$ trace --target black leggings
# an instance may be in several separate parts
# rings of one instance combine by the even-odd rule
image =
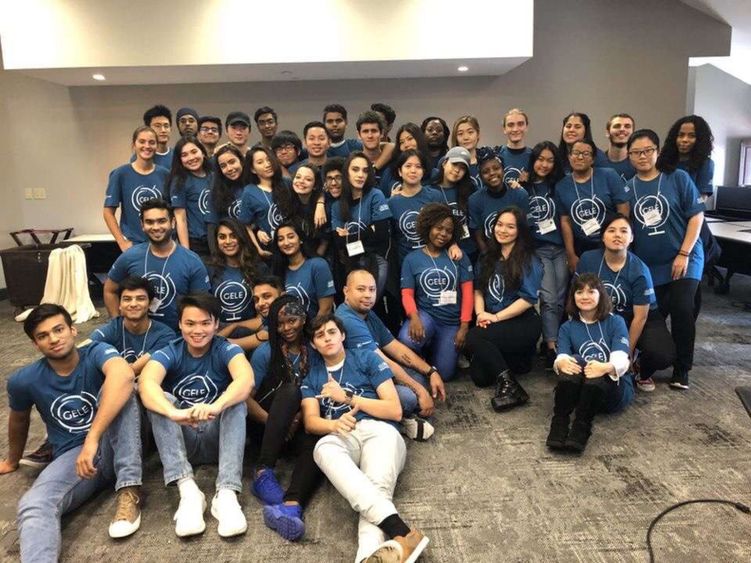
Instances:
[[[533,307],[518,316],[504,321],[491,323],[487,328],[473,327],[468,334],[466,343],[472,355],[470,374],[473,381],[479,388],[495,384],[498,374],[508,369],[516,373],[526,373],[530,371],[536,343],[541,333],[541,319]]]
[[[692,367],[694,354],[695,334],[695,298],[699,283],[699,280],[685,278],[654,287],[660,313],[666,318],[670,315],[671,321],[671,329],[672,339],[675,345],[676,357],[674,364],[675,370],[688,372]]]
[[[651,377],[656,371],[665,369],[673,365],[676,355],[674,343],[663,316],[657,308],[649,311],[647,319],[636,347],[639,351],[640,378],[645,379]],[[633,319],[633,315],[629,313],[623,313],[624,317],[629,327]]]
[[[284,498],[285,501],[297,501],[304,507],[322,479],[322,473],[313,458],[313,450],[318,440],[318,436],[306,434],[301,424],[293,438],[288,443],[287,436],[291,423],[300,409],[301,392],[295,383],[284,383],[275,391],[262,398],[259,403],[268,413],[268,418],[262,432],[261,446],[257,462],[258,467],[273,468],[284,450],[290,450],[298,455],[294,467],[290,483]]]

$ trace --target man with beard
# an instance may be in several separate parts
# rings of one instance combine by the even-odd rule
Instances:
[[[198,130],[198,121],[199,117],[197,111],[188,107],[183,107],[178,110],[176,114],[176,120],[179,133],[182,137],[195,136]]]
[[[529,160],[532,150],[524,144],[528,126],[528,118],[525,112],[517,108],[511,108],[503,118],[503,131],[507,138],[507,144],[496,149],[504,170],[503,180],[506,187],[514,189],[519,187],[519,183],[527,181]]]
[[[278,118],[277,114],[272,108],[265,106],[257,109],[254,115],[254,119],[261,137],[260,143],[269,148],[272,148],[272,138],[276,135],[278,127]]]
[[[637,173],[631,163],[627,153],[627,143],[634,130],[635,123],[633,118],[629,115],[625,113],[619,113],[612,116],[608,121],[606,127],[606,131],[609,142],[609,147],[606,153],[607,161],[607,166],[614,169],[625,182],[632,178]]]
[[[149,308],[152,317],[163,322],[174,330],[177,330],[177,298],[185,294],[209,292],[209,278],[206,268],[198,255],[173,241],[172,236],[175,226],[174,213],[167,203],[160,199],[152,199],[143,203],[140,213],[142,228],[149,241],[133,246],[119,256],[108,273],[104,286],[104,301],[109,314],[113,319],[119,315],[118,284],[131,275],[141,276],[150,281],[156,295]]]
[[[95,342],[76,348],[77,330],[73,326],[70,314],[61,305],[43,304],[33,309],[24,323],[24,331],[44,357],[12,374],[7,383],[10,411],[8,425],[8,457],[0,462],[0,475],[15,471],[28,436],[32,406],[36,408],[43,420],[53,448],[53,459],[18,504],[18,524],[20,539],[20,557],[23,562],[56,561],[60,558],[61,536],[61,517],[76,508],[99,491],[114,484],[118,493],[116,514],[109,527],[109,535],[114,538],[123,538],[135,532],[140,526],[140,490],[142,474],[139,411],[133,394],[134,374],[127,364],[109,344]]]
[[[441,117],[429,116],[422,122],[421,129],[425,135],[429,150],[428,160],[432,170],[436,168],[440,159],[445,155],[448,150],[448,141],[450,130],[446,122]]]
[[[137,377],[154,351],[164,347],[177,336],[174,330],[160,322],[149,318],[148,314],[150,305],[155,297],[155,292],[149,281],[142,277],[133,275],[124,279],[117,288],[120,316],[93,331],[89,338],[94,341],[107,343],[114,347],[131,366]]]

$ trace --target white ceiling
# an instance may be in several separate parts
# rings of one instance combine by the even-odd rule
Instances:
[[[751,0],[681,0],[686,4],[725,22],[732,27],[731,52],[729,57],[694,57],[689,60],[690,66],[699,66],[705,64],[711,64],[751,85]]]

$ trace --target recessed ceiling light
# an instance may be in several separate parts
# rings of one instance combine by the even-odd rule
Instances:
[[[469,69],[469,67],[464,65],[460,66],[456,69],[460,72],[467,72]]]
[[[106,78],[103,74],[97,73],[98,74],[93,74],[92,77],[93,79],[98,81],[102,81],[106,80]]]

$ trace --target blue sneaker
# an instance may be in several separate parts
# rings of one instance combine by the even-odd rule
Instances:
[[[282,504],[284,496],[284,492],[278,482],[272,469],[266,468],[255,478],[251,486],[251,492],[266,505],[273,505]]]
[[[294,541],[298,540],[304,535],[305,529],[302,517],[302,507],[298,505],[287,505],[281,504],[269,505],[263,507],[263,515],[266,526],[274,530],[285,539],[289,541]]]

